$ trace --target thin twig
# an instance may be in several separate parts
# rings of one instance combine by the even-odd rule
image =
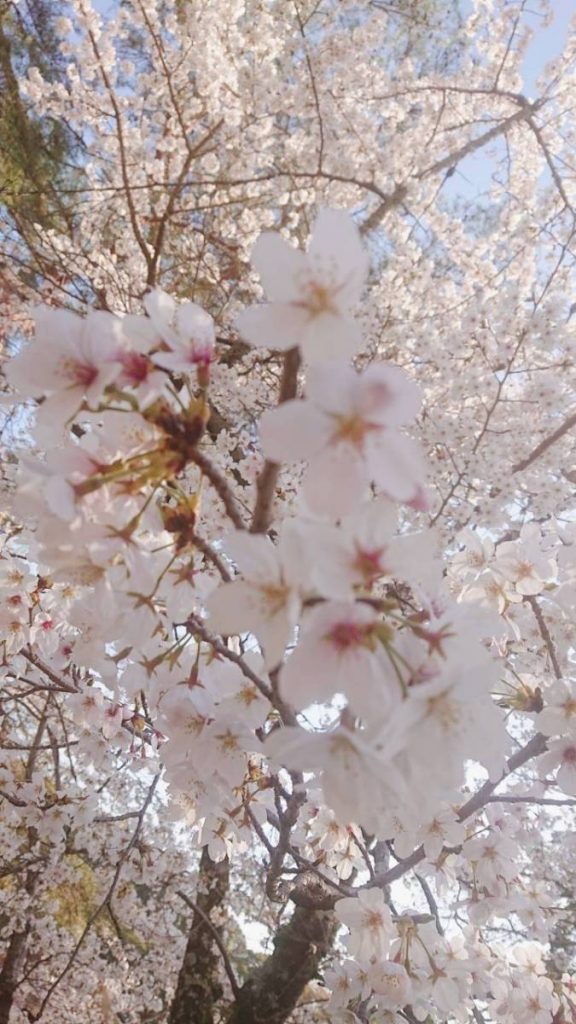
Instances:
[[[158,772],[154,777],[138,816],[136,827],[116,866],[111,883],[104,898],[90,916],[65,966],[48,989],[38,1011],[30,1017],[33,1022],[41,1019],[47,1004],[56,989],[72,967],[81,948],[91,928],[103,910],[109,906],[124,865],[137,840],[143,824],[145,815],[152,800],[162,772]]]
[[[225,477],[221,472],[202,451],[195,449],[192,455],[191,459],[209,481],[220,498],[230,519],[237,529],[244,530],[245,526],[237,505],[236,499]]]
[[[184,893],[180,890],[177,890],[177,895],[198,915],[211,931],[212,935],[222,957],[224,965],[235,999],[239,998],[240,986],[237,981],[225,947],[215,926],[206,913],[192,900]]]
[[[526,602],[530,605],[537,621],[540,633],[545,644],[551,661],[556,679],[562,680],[562,673],[556,652],[555,646],[536,596],[528,594],[525,598]]]

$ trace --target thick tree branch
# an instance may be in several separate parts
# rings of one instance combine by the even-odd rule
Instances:
[[[290,920],[279,929],[274,939],[274,952],[250,976],[241,988],[229,1018],[228,1024],[283,1024],[291,1014],[307,984],[317,975],[321,962],[329,951],[336,934],[338,923],[333,912],[306,908],[297,906]]]

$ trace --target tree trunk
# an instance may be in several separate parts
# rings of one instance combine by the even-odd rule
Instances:
[[[226,898],[229,880],[229,862],[227,858],[218,863],[212,862],[206,846],[201,856],[196,899],[197,908],[194,912],[183,961],[179,974],[175,994],[171,1005],[168,1024],[212,1024],[214,1007],[222,995],[219,965],[220,954],[215,950],[214,932],[220,932],[219,926],[207,924],[212,912],[223,905]]]
[[[0,1024],[8,1024],[14,997],[18,982],[18,977],[26,949],[27,940],[30,929],[28,924],[23,931],[15,931],[12,935],[8,944],[0,973]]]

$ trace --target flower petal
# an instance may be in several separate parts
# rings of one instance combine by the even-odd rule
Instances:
[[[263,415],[260,422],[260,437],[262,448],[266,457],[274,462],[291,461],[298,461],[314,455],[321,450],[329,435],[329,423],[324,415],[308,402],[295,399],[284,403]]]
[[[389,496],[398,501],[409,501],[414,497],[419,487],[423,487],[425,480],[425,463],[421,449],[415,441],[392,430],[378,432],[377,440],[367,443],[367,458],[370,474],[375,483]]]
[[[325,209],[320,212],[314,227],[308,251],[311,265],[324,276],[335,279],[340,287],[339,297],[343,302],[345,309],[359,300],[369,269],[369,257],[362,244],[358,229],[347,212],[335,210]]]
[[[353,512],[363,499],[369,482],[365,466],[361,458],[348,446],[339,445],[328,448],[312,461],[305,474],[302,492],[308,507],[314,513],[339,518]]]
[[[418,414],[421,404],[421,393],[417,385],[400,369],[394,366],[372,365],[362,375],[358,398],[358,411],[366,419],[389,426],[400,426],[412,421]]]
[[[310,364],[339,360],[347,360],[356,355],[362,344],[362,333],[360,327],[352,318],[340,313],[334,313],[327,311],[313,317],[307,324],[299,340],[303,356]]]
[[[158,288],[151,290],[145,297],[143,301],[144,307],[154,326],[163,339],[170,343],[175,338],[175,334],[171,326],[177,307],[175,300],[165,292]]]
[[[278,552],[268,537],[251,534],[246,531],[235,531],[226,537],[223,544],[224,550],[234,561],[242,573],[250,579],[272,583],[280,578]]]
[[[268,298],[280,303],[287,303],[298,300],[301,294],[302,284],[310,275],[307,255],[294,247],[276,232],[264,232],[258,239],[252,252],[251,263],[260,276],[261,282]]]
[[[266,347],[282,351],[298,346],[302,339],[310,319],[308,311],[303,308],[287,303],[274,303],[251,307],[241,312],[236,321],[236,329],[246,342],[258,347]]]
[[[229,583],[225,583],[212,592],[205,603],[209,616],[209,627],[211,631],[226,635],[233,635],[251,631],[259,620],[258,605],[258,595],[254,587],[244,580],[236,580]]]

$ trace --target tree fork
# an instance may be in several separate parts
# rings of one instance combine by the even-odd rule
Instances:
[[[333,912],[296,906],[291,919],[279,929],[274,939],[274,952],[254,971],[241,988],[228,1020],[228,1024],[283,1024],[294,1009],[307,984],[317,975],[322,961],[331,948],[339,925]]]

